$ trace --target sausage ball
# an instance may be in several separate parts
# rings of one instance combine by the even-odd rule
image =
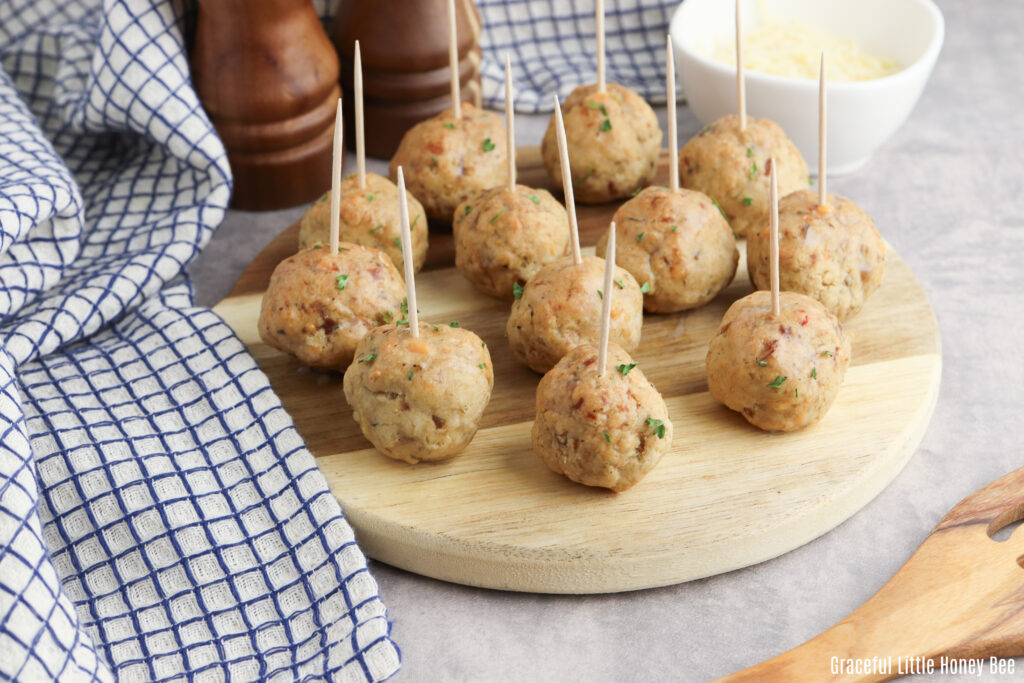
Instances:
[[[580,265],[575,265],[571,258],[561,259],[545,266],[520,290],[516,290],[517,298],[513,303],[506,330],[512,350],[518,360],[538,372],[547,372],[568,352],[583,343],[597,343],[600,335],[604,259],[592,256],[584,256]],[[635,350],[640,342],[643,315],[641,288],[632,275],[616,266],[609,339],[629,351]]]
[[[423,461],[443,460],[462,452],[474,437],[493,388],[493,369],[487,348],[477,335],[468,330],[447,325],[432,325],[420,322],[420,337],[414,337],[408,327],[391,324],[379,326],[363,337],[356,350],[356,359],[346,371],[343,384],[345,396],[365,437],[384,455],[413,464]]]
[[[422,203],[429,218],[451,222],[456,206],[478,192],[507,183],[506,158],[507,154],[505,130],[499,115],[479,109],[468,103],[461,103],[461,117],[456,119],[452,110],[447,110],[433,118],[420,122],[406,132],[390,163],[390,177],[395,182],[398,167],[403,166],[406,186]]]
[[[740,255],[733,232],[719,210],[705,194],[684,189],[674,192],[664,187],[649,187],[621,206],[614,216],[617,237],[616,262],[631,273],[638,282],[644,283],[644,309],[654,313],[667,313],[699,307],[711,300],[733,280]],[[597,255],[605,256],[608,235],[603,233],[597,245]]]
[[[545,190],[536,190],[518,184],[514,193],[505,186],[490,189],[460,204],[456,210],[453,222],[456,268],[481,291],[495,297],[512,299],[514,285],[522,285],[540,270],[542,266],[568,254],[570,247],[570,232],[567,213],[564,207]]]
[[[778,196],[809,187],[808,168],[798,149],[774,121],[747,116],[747,129],[740,131],[739,116],[731,115],[719,119],[705,127],[682,148],[679,159],[680,181],[683,186],[706,194],[721,207],[736,234],[742,236],[768,222],[770,193],[769,182],[770,167],[769,160],[773,156],[777,165]]]
[[[337,254],[330,254],[327,247],[318,246],[300,251],[277,265],[262,300],[258,328],[261,339],[268,345],[295,356],[304,364],[313,367],[343,370],[351,363],[358,342],[367,332],[389,319],[400,310],[406,295],[404,280],[390,259],[380,250],[343,242]]]
[[[575,199],[583,203],[601,203],[628,196],[651,182],[655,175],[662,136],[654,110],[638,94],[618,84],[608,82],[605,93],[599,93],[597,85],[578,86],[561,105]],[[549,175],[559,188],[563,186],[555,120],[553,116],[542,142],[542,158]]]
[[[803,190],[785,196],[779,203],[779,273],[781,289],[801,293],[816,299],[841,320],[848,320],[861,309],[867,299],[881,284],[885,268],[886,245],[869,215],[850,200],[829,193],[827,207],[819,206],[817,192]],[[748,271],[752,282],[760,289],[770,289],[770,263],[769,226],[762,225],[750,235],[747,241]]]
[[[382,250],[399,270],[403,269],[397,186],[388,179],[373,173],[366,173],[366,188],[359,188],[355,174],[348,176],[341,184],[340,211],[340,235],[345,241]],[[329,243],[331,197],[329,191],[307,209],[300,222],[299,237],[299,249]],[[415,270],[422,268],[426,255],[428,243],[427,221],[423,207],[411,194],[407,193],[412,249]]]
[[[533,450],[549,468],[581,484],[604,487],[620,492],[630,488],[644,477],[671,448],[673,429],[664,399],[623,349],[609,342],[606,373],[601,377],[597,368],[598,348],[591,343],[578,346],[561,359],[539,382],[536,397],[536,417],[532,430]]]
[[[802,294],[781,291],[781,315],[777,318],[772,314],[770,292],[757,291],[735,302],[724,315],[720,329],[710,342],[706,360],[708,385],[711,395],[729,408],[741,413],[751,424],[768,431],[791,431],[800,429],[820,420],[830,408],[838,392],[851,357],[851,343],[840,322],[817,301]]]

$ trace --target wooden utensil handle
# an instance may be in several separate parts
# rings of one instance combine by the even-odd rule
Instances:
[[[835,626],[793,650],[720,680],[729,681],[782,680],[795,682],[836,680],[851,681],[878,681],[904,675],[927,672],[930,665],[939,671],[942,656],[955,659],[1015,656],[1024,652],[1024,571],[1024,532],[1016,533],[1001,543],[990,538],[1000,528],[1024,518],[1024,467],[980,489],[951,510],[908,561],[873,597]]]

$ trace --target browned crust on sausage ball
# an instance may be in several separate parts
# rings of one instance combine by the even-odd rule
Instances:
[[[407,188],[419,199],[430,219],[451,221],[457,205],[478,192],[507,183],[506,159],[507,155],[505,130],[500,117],[492,112],[482,110],[464,102],[461,106],[461,117],[456,119],[452,110],[446,110],[433,118],[420,122],[407,131],[391,161],[389,174],[393,181],[397,181],[397,168],[402,165]]]
[[[408,327],[391,324],[375,328],[361,340],[356,352],[356,359],[345,374],[344,393],[363,434],[384,455],[411,463],[442,460],[463,452],[475,434],[493,387],[493,368],[487,348],[477,335],[466,329],[419,323],[420,337],[413,337]]]
[[[456,207],[453,223],[456,268],[480,290],[492,296],[512,300],[514,284],[522,285],[539,271],[542,266],[568,254],[571,245],[568,218],[565,208],[546,191],[517,185],[513,194],[504,186],[486,190]]]
[[[768,431],[793,431],[817,422],[827,413],[840,389],[851,354],[851,342],[838,319],[812,298],[792,292],[782,292],[780,297],[781,313],[779,317],[772,315],[770,292],[757,291],[735,302],[726,312],[719,330],[710,342],[706,359],[708,385],[711,396],[731,409],[741,413],[751,424]]]
[[[397,186],[388,179],[373,173],[366,173],[366,188],[359,188],[356,176],[351,174],[341,182],[340,205],[340,235],[342,240],[382,250],[401,272],[403,267]],[[317,244],[328,244],[330,239],[330,213],[331,199],[329,191],[307,209],[300,221],[299,248],[307,248]],[[424,263],[428,245],[427,219],[423,207],[411,192],[407,192],[414,270],[419,271]]]
[[[583,343],[595,343],[599,340],[603,287],[604,259],[593,256],[584,256],[580,265],[574,264],[571,257],[558,260],[545,266],[524,286],[520,298],[513,303],[506,329],[512,351],[518,360],[538,372],[547,372],[569,351]],[[615,273],[616,284],[611,311],[610,339],[629,351],[635,350],[640,342],[643,314],[640,286],[630,273],[616,266]]]
[[[816,299],[841,320],[848,320],[860,311],[868,297],[880,287],[884,275],[886,256],[885,242],[868,214],[851,201],[838,195],[829,194],[827,207],[819,207],[817,193],[811,190],[803,190],[785,196],[779,203],[779,272],[781,289],[801,293]],[[747,241],[748,271],[752,282],[760,289],[770,288],[769,230],[767,225],[762,225],[749,236]]]
[[[575,198],[582,203],[601,203],[629,196],[652,181],[656,172],[662,136],[655,113],[648,103],[636,93],[618,84],[608,82],[606,93],[599,93],[597,85],[578,86],[561,105]],[[558,187],[563,186],[555,121],[553,115],[541,145],[542,159],[549,176]]]
[[[646,475],[671,448],[673,429],[664,400],[638,367],[629,367],[633,362],[629,354],[616,344],[610,342],[608,350],[608,367],[602,377],[597,368],[598,348],[587,343],[570,351],[539,382],[536,399],[536,417],[532,431],[533,450],[549,468],[579,483],[607,488],[620,492],[630,488]]]
[[[357,343],[370,330],[383,322],[387,316],[397,313],[406,295],[404,282],[391,260],[381,251],[349,243],[341,243],[340,252],[332,255],[326,247],[305,249],[279,263],[275,269],[263,297],[258,325],[260,337],[268,345],[295,356],[304,364],[314,367],[344,370],[352,360]]]
[[[616,263],[630,272],[639,282],[649,284],[644,296],[644,309],[656,313],[667,313],[695,308],[707,303],[732,281],[736,271],[739,255],[734,235],[721,213],[704,193],[682,189],[674,192],[664,187],[649,187],[621,206],[614,216],[617,236]],[[597,245],[597,255],[605,256],[608,235],[603,233]]]
[[[746,130],[740,130],[739,117],[731,115],[719,119],[705,127],[685,144],[679,155],[680,181],[684,187],[702,192],[718,202],[736,234],[742,236],[768,220],[770,159],[774,156],[777,167],[778,196],[809,187],[808,167],[798,149],[777,124],[770,120],[748,116]]]

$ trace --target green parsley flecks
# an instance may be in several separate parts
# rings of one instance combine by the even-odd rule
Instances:
[[[824,357],[832,357],[834,353],[830,350],[826,350],[821,352],[821,356]]]
[[[637,235],[636,239],[637,243],[641,243],[646,233],[645,232],[641,232]]]
[[[645,294],[650,292],[651,291],[651,287],[649,282],[644,282],[640,289],[641,293]]]
[[[504,213],[505,211],[505,207],[502,207],[502,208],[498,213],[491,217],[492,218],[488,221],[492,224],[496,222]]]
[[[482,362],[480,363],[479,363],[477,367],[481,369],[485,369],[486,368],[486,364]]]
[[[767,361],[760,359],[758,361],[757,359],[757,364],[761,367],[765,367],[768,365]]]
[[[676,232],[678,227],[678,226],[673,225],[675,226],[671,226],[670,231],[671,232]]]
[[[711,200],[714,205],[719,211],[724,219],[728,222],[728,217],[722,207],[718,201],[715,197],[711,197]]]
[[[756,162],[754,162],[749,170],[748,175],[749,179],[753,180],[756,176],[758,168]]]
[[[573,182],[574,187],[579,185],[583,183],[593,174],[594,168],[592,165],[588,169],[585,175],[578,179]]]
[[[746,149],[748,159],[749,158],[751,158],[755,156],[754,150],[750,147],[748,146]]]
[[[495,149],[495,145],[489,137],[484,140],[482,144],[482,148],[484,152],[489,152]]]
[[[377,358],[377,353],[373,352],[358,360],[362,363],[369,363]]]
[[[627,376],[631,370],[637,366],[637,362],[630,363],[617,365],[616,368],[623,376]]]
[[[452,321],[449,323],[449,327],[454,328],[458,328],[460,324],[458,321]]]
[[[620,289],[624,289],[624,284],[623,280],[618,278],[614,278],[613,281]]]
[[[596,102],[592,101],[588,101],[587,104],[588,108],[595,110],[599,110],[602,114],[607,117],[608,115],[606,108],[603,104]]]
[[[444,123],[443,125],[446,129],[453,130],[454,130],[455,126],[453,123]]]
[[[372,228],[370,232],[375,234],[376,233],[380,232],[383,228],[384,227],[382,224],[378,224],[378,225],[373,228]]]
[[[779,375],[770,383],[767,386],[774,389],[779,390],[784,382],[788,379],[788,377]]]
[[[603,437],[604,439],[607,443],[611,443],[611,440],[610,436],[607,432],[603,432]]]
[[[413,378],[414,373],[413,370],[410,370],[407,376],[409,381],[410,379],[410,382]]]
[[[527,198],[537,205],[539,205],[540,201],[538,196],[534,194],[529,194],[528,193]]]
[[[467,204],[465,207],[464,212],[464,216],[468,216],[471,212],[472,210],[472,206]]]
[[[341,291],[345,289],[348,283],[349,275],[345,274],[341,274],[336,277],[336,286],[339,291]]]
[[[639,187],[632,192],[630,196],[632,197],[636,197],[639,193],[643,191],[644,187]]]
[[[402,242],[400,237],[395,237],[394,240],[395,245],[400,249],[402,248]]]
[[[612,128],[611,120],[606,118],[601,122],[600,127],[600,131],[605,132],[609,132]]]
[[[750,206],[753,202],[753,198],[748,196],[743,198],[742,202],[744,206]]]
[[[662,420],[653,418],[652,416],[647,416],[646,423],[652,430],[652,431],[658,438],[663,439],[665,436],[666,430],[664,422]]]
[[[816,367],[813,367],[811,373],[811,378],[817,380],[817,376]]]
[[[519,300],[522,296],[524,289],[525,288],[516,281],[513,285],[513,294],[515,300]]]
[[[416,225],[418,221],[421,216],[421,214],[417,214],[415,218],[413,220],[410,226],[410,229],[414,228]]]
[[[603,291],[599,289],[598,288],[597,292],[600,299],[603,300]]]
[[[381,318],[385,323],[390,323],[393,319],[393,314],[389,311],[383,311],[379,314]]]

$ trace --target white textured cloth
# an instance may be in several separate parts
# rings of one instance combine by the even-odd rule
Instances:
[[[149,680],[188,676],[213,680],[383,680],[398,670],[399,656],[375,582],[336,501],[267,381],[231,330],[209,310],[193,308],[191,291],[181,275],[224,215],[231,188],[226,155],[190,85],[184,35],[195,8],[186,0],[5,0],[0,0],[0,610],[0,677],[21,680]]]

